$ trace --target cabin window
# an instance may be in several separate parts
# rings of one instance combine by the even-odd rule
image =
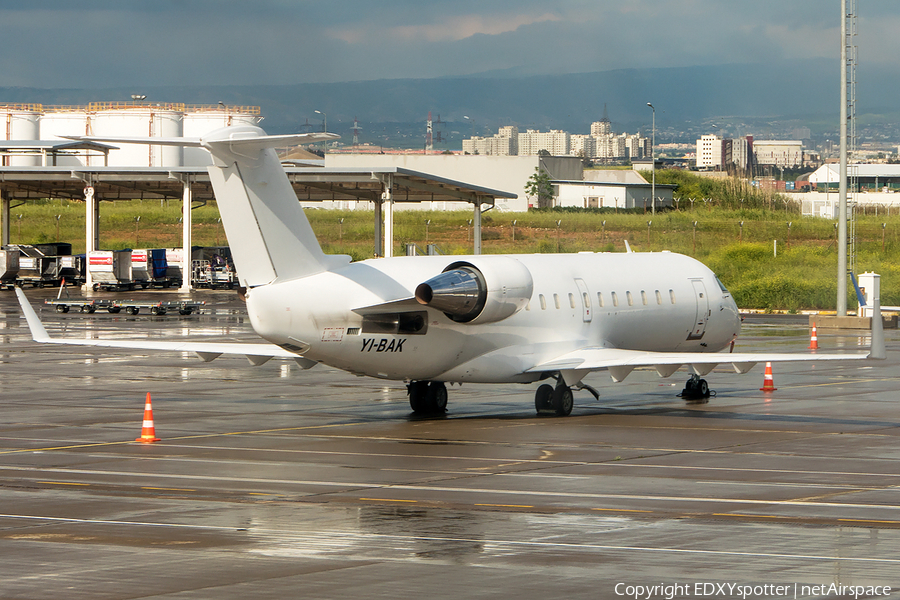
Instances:
[[[611,296],[614,308],[618,306],[618,300],[617,293],[613,291],[612,293],[611,291]]]
[[[576,307],[574,294],[570,293],[568,294],[570,306],[573,310]]]
[[[555,293],[554,292],[553,296],[556,309],[560,309],[560,302],[559,295]]]
[[[526,304],[525,310],[528,311],[530,311],[530,299]]]
[[[641,294],[642,304],[646,306],[648,303],[646,292],[643,290],[641,290]]]
[[[655,290],[655,293],[657,304],[660,305],[662,304],[662,298],[661,294],[659,290]]]
[[[626,291],[626,297],[628,306],[633,306],[633,296],[631,292],[630,291]]]
[[[543,294],[540,294],[539,297],[540,305],[542,310],[546,310],[546,300]]]
[[[590,301],[589,296],[587,292],[582,293],[583,297],[583,301],[584,307],[589,308],[590,308]]]
[[[603,297],[601,292],[598,292],[597,294],[598,302],[598,306],[602,308],[604,306],[604,302]]]
[[[676,299],[675,295],[674,290],[670,289],[669,291],[670,301],[672,305],[676,304]]]

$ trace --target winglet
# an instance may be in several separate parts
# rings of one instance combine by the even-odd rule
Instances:
[[[44,343],[52,341],[50,337],[40,320],[21,288],[16,287],[15,290],[19,302],[34,341]]]
[[[868,358],[882,360],[886,358],[885,342],[883,328],[883,321],[881,313],[880,298],[876,297],[872,299],[871,344],[870,352]]]

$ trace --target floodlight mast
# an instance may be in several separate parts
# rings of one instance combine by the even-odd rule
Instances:
[[[847,0],[841,0],[841,47],[840,134],[839,199],[838,232],[838,260],[836,316],[847,316],[847,279],[848,275],[847,238],[847,142],[848,96],[847,92],[848,78],[848,27]]]
[[[655,205],[656,201],[655,190],[655,107],[649,101],[646,105],[652,109],[652,126],[651,149],[652,176],[651,191],[651,214],[655,215]]]

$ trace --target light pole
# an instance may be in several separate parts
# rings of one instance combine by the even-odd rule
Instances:
[[[651,149],[652,174],[651,195],[651,214],[655,215],[655,108],[649,101],[646,105],[652,109],[652,126]]]
[[[474,119],[464,115],[463,118],[470,121],[472,126],[472,137],[474,140],[475,134],[475,124]]]
[[[326,113],[318,110],[315,110],[314,112],[323,116],[323,132],[327,132],[327,117]],[[323,140],[322,145],[323,143],[323,153],[327,151],[327,141]]]

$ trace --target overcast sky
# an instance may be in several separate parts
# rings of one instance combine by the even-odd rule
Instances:
[[[0,86],[103,88],[123,86],[277,84],[455,76],[502,70],[532,74],[597,71],[634,67],[703,65],[839,57],[840,0],[541,0],[391,0],[0,0],[0,38],[3,42]],[[900,0],[863,0],[859,1],[860,60],[871,66],[895,66],[900,52]]]

